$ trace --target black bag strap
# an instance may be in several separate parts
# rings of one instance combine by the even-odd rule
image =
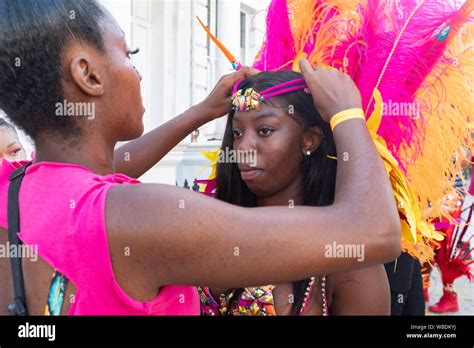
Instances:
[[[32,161],[15,170],[9,177],[10,182],[8,194],[8,235],[10,246],[14,246],[19,251],[21,242],[17,235],[20,229],[19,198],[20,187],[25,174],[26,169],[32,164]],[[16,257],[10,257],[14,291],[14,299],[8,306],[8,313],[11,315],[24,316],[28,315],[24,285],[21,252],[16,252]]]

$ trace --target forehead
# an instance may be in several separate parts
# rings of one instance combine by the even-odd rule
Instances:
[[[241,111],[237,110],[234,114],[233,121],[255,121],[262,118],[271,118],[277,120],[285,120],[284,116],[288,116],[287,110],[283,107],[279,107],[262,103],[260,109],[261,110]]]
[[[15,141],[18,141],[18,137],[15,131],[12,129],[8,127],[4,127],[0,126],[0,143],[4,146],[6,146]]]
[[[104,12],[104,17],[101,21],[100,25],[103,32],[104,40],[108,42],[116,43],[125,41],[125,36],[124,32],[118,23],[112,15],[108,10],[102,7]]]

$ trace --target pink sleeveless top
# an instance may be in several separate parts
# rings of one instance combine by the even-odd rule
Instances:
[[[199,315],[200,310],[199,297],[196,287],[180,286],[164,286],[154,300],[147,302],[140,302],[129,297],[119,286],[114,275],[109,253],[105,219],[105,204],[107,192],[111,187],[122,184],[141,184],[138,180],[133,179],[121,174],[98,175],[87,169],[78,165],[47,162],[40,162],[29,166],[21,187],[19,201],[21,226],[19,236],[24,244],[37,246],[38,256],[69,279],[77,289],[74,301],[71,305],[68,315]],[[9,177],[10,173],[26,162],[10,162],[0,159],[0,227],[7,229],[7,208]]]

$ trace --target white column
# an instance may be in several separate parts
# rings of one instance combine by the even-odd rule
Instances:
[[[240,0],[217,0],[217,37],[230,51],[233,55],[239,59],[240,49]],[[227,59],[221,52],[217,52],[216,55],[217,59],[216,78],[219,78],[223,75],[231,73],[233,71],[230,63]],[[222,117],[216,121],[217,123],[216,138],[222,138],[224,133],[227,117]]]
[[[191,104],[195,105],[205,99],[210,92],[210,88],[214,81],[209,81],[212,77],[212,66],[208,57],[207,35],[198,22],[195,17],[198,16],[203,22],[207,26],[213,31],[211,18],[208,14],[209,10],[207,0],[191,0],[191,15],[190,19],[191,27],[191,81],[190,96]],[[211,122],[199,128],[200,132],[198,142],[206,142],[208,138],[214,137],[215,131],[215,123]],[[211,0],[211,13],[215,10]]]
[[[248,65],[252,63],[254,58],[262,46],[265,34],[266,24],[266,19],[267,11],[270,1],[268,0],[260,0],[257,2],[250,0],[242,0],[242,5],[244,5],[251,10],[252,14],[250,20],[249,45],[249,51],[248,55],[249,59]]]
[[[233,54],[238,58],[240,53],[240,0],[217,0],[217,37],[230,51]],[[217,68],[218,76],[232,72],[232,66],[222,53],[218,52],[217,55]]]
[[[189,107],[190,103],[190,36],[190,15],[191,7],[189,2],[162,0],[151,0],[151,20],[152,30],[150,50],[151,54],[151,72],[149,77],[151,84],[150,112],[152,128],[156,127],[172,118]],[[159,182],[174,185],[177,179],[180,186],[183,184],[181,178],[177,177],[179,167],[183,160],[183,154],[187,147],[188,140],[184,140],[169,153],[153,168],[139,179],[145,182]]]

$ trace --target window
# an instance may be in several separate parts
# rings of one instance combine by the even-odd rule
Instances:
[[[206,36],[207,42],[206,46],[207,50],[207,61],[206,65],[207,73],[207,92],[209,93],[213,88],[215,84],[215,80],[216,60],[217,62],[215,44],[211,40],[207,34]],[[216,0],[207,0],[207,25],[213,34],[218,37],[217,12],[217,5]]]
[[[240,58],[243,64],[247,64],[247,53],[248,31],[247,18],[247,14],[244,12],[240,12]]]

